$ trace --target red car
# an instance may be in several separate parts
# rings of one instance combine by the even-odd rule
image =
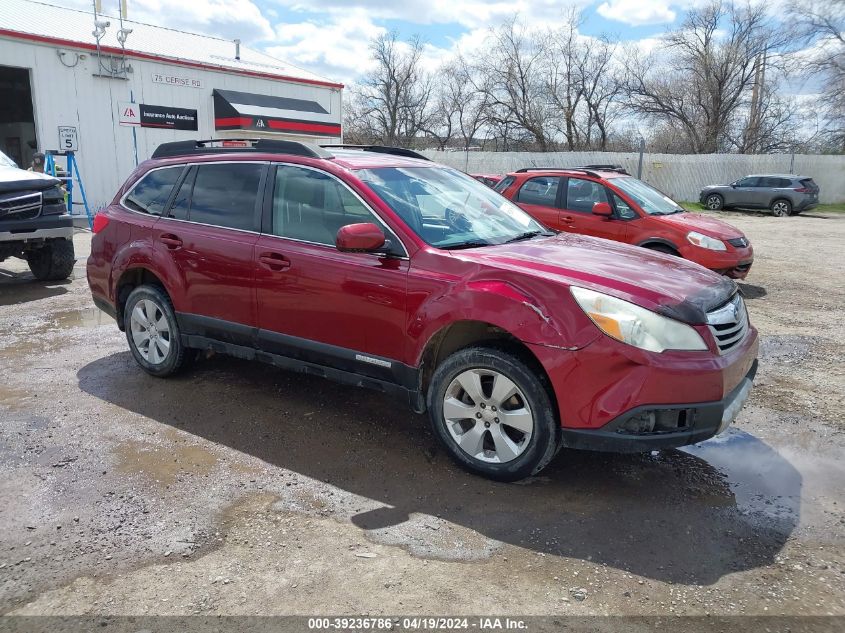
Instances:
[[[471,174],[472,177],[491,188],[496,186],[502,179],[502,175],[490,174]]]
[[[96,217],[87,274],[95,305],[114,316],[138,365],[153,376],[170,376],[197,358],[196,350],[214,350],[397,395],[418,412],[428,411],[433,431],[460,466],[479,474],[509,482],[539,472],[562,446],[632,452],[704,441],[729,426],[748,396],[757,365],[758,339],[734,282],[681,259],[589,237],[550,233],[521,209],[467,175],[394,148],[325,149],[293,142],[262,140],[247,148],[220,148],[207,141],[166,143],[134,171],[109,206]]]
[[[664,194],[645,183],[629,175],[622,168],[604,168],[552,169],[524,169],[508,174],[494,189],[516,203],[533,217],[551,229],[594,236],[635,245],[684,258],[734,279],[745,279],[753,262],[753,250],[748,239],[740,230],[721,220],[700,214],[688,212]]]

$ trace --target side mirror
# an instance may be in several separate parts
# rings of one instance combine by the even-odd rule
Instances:
[[[730,184],[731,188],[736,188],[738,185],[738,181],[736,181]]]
[[[609,203],[605,202],[595,202],[592,208],[592,214],[600,216],[607,218],[612,217],[613,211]]]
[[[370,223],[359,223],[344,226],[339,229],[336,238],[336,246],[339,251],[344,252],[375,252],[385,246],[385,236],[383,232],[376,224]]]

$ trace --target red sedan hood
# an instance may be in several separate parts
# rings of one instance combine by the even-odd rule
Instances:
[[[697,213],[679,213],[666,216],[658,216],[660,221],[676,225],[679,229],[689,231],[697,231],[709,236],[723,240],[744,237],[744,234],[738,229],[722,220]]]
[[[498,268],[535,276],[567,285],[586,287],[610,294],[687,323],[705,323],[707,312],[725,303],[737,290],[733,281],[686,260],[637,247],[597,238],[571,234],[561,234],[550,238],[538,238],[515,243],[456,252],[456,255]]]

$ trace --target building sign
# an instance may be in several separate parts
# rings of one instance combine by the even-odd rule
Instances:
[[[213,96],[215,123],[215,130],[245,130],[275,133],[302,134],[337,138],[341,137],[341,121],[339,112],[330,112],[322,105],[316,101],[287,97],[247,93],[229,90],[213,89]]]
[[[120,112],[120,124],[133,126],[198,131],[198,117],[197,110],[144,104],[139,104],[123,102],[119,104]]]
[[[119,105],[119,121],[120,125],[140,126],[140,114],[139,105],[135,103],[125,102],[121,102]]]
[[[78,151],[78,141],[77,128],[70,126],[58,126],[59,142],[59,151]]]
[[[203,80],[185,76],[167,75],[156,73],[152,74],[152,75],[152,81],[155,83],[160,83],[178,87],[203,88]]]

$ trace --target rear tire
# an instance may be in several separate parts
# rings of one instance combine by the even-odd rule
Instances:
[[[724,200],[722,196],[718,194],[709,194],[705,200],[705,207],[710,210],[715,211],[720,210],[724,208]]]
[[[43,246],[35,250],[29,251],[25,257],[32,273],[38,280],[45,281],[63,280],[71,275],[75,262],[75,256],[73,242],[69,239],[56,239],[48,242]]]
[[[789,216],[793,214],[792,204],[789,200],[783,199],[779,199],[772,202],[771,209],[775,217],[785,217]]]
[[[186,366],[195,355],[193,351],[184,347],[181,341],[179,328],[169,296],[162,288],[152,285],[143,285],[134,289],[127,299],[124,309],[124,329],[131,353],[138,364],[148,373],[157,377],[167,377],[177,373]]]
[[[467,471],[498,481],[513,482],[538,473],[551,461],[560,445],[560,427],[550,395],[537,371],[516,355],[498,348],[486,347],[472,347],[455,352],[436,369],[428,391],[428,410],[433,431],[455,462]]]

